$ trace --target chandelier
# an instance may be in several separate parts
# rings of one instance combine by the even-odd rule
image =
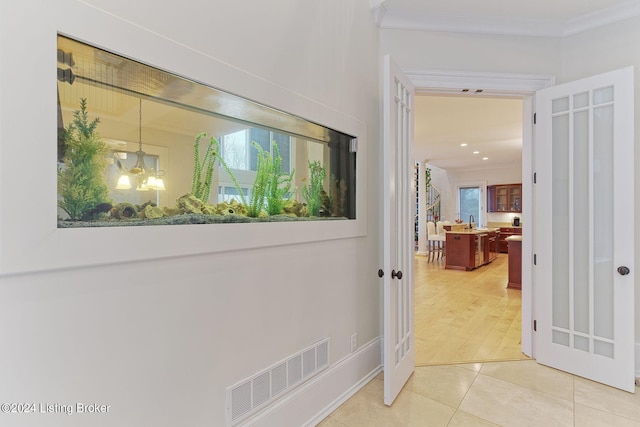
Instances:
[[[142,99],[139,100],[139,128],[138,151],[136,151],[136,162],[134,166],[127,171],[122,163],[118,153],[116,153],[117,163],[121,173],[115,189],[128,189],[132,188],[131,181],[131,177],[135,178],[136,190],[141,191],[153,190],[160,191],[165,190],[164,179],[164,171],[157,171],[153,168],[147,168],[144,159],[146,154],[142,149]]]

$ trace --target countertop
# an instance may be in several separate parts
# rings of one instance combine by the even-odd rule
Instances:
[[[489,227],[508,228],[522,228],[522,221],[521,221],[519,226],[515,226],[510,222],[488,222],[487,226]]]
[[[469,230],[447,231],[446,230],[446,234],[486,234],[484,233],[499,231],[499,228],[481,228],[477,229],[473,228],[475,229]]]

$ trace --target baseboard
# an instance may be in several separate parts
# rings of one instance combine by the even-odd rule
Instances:
[[[315,426],[382,371],[381,336],[364,345],[354,352],[335,363],[313,378],[241,424],[242,427],[260,427],[275,426],[284,427]]]

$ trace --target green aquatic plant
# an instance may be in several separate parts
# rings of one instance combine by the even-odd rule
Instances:
[[[295,171],[293,169],[288,175],[282,171],[282,158],[279,151],[278,145],[274,140],[273,145],[273,155],[270,159],[269,181],[267,187],[267,214],[272,215],[283,214],[285,204],[288,200],[287,195],[290,191]]]
[[[252,145],[257,149],[257,160],[256,177],[252,188],[250,200],[247,209],[247,216],[252,217],[258,217],[264,208],[272,167],[273,162],[270,153],[266,153],[258,143],[253,140]]]
[[[191,193],[200,200],[207,201],[209,197],[215,162],[219,152],[219,145],[216,139],[212,136],[209,141],[209,144],[204,153],[201,160],[200,149],[200,141],[207,136],[206,132],[201,132],[196,137],[194,141],[194,167],[193,171]]]
[[[72,220],[88,220],[98,206],[105,206],[111,203],[105,177],[106,159],[109,149],[96,130],[101,120],[97,117],[89,122],[86,98],[80,98],[80,110],[75,110],[73,114],[74,118],[64,133],[64,167],[59,167],[57,184],[59,199],[58,206],[66,212]]]
[[[282,171],[282,160],[277,143],[273,141],[273,155],[265,150],[255,141],[251,143],[257,149],[257,163],[256,174],[247,211],[247,215],[251,217],[258,217],[263,210],[269,215],[278,215],[283,213],[285,204],[287,202],[286,195],[290,192],[295,170],[288,174]]]
[[[222,157],[219,157],[219,161],[221,165],[222,165],[229,176],[234,185],[234,186],[238,192],[241,204],[246,206],[247,205],[243,190],[242,189],[240,185],[232,171]]]
[[[319,216],[321,207],[323,206],[323,183],[326,177],[326,168],[318,161],[308,162],[310,172],[309,185],[305,185],[302,189],[303,196],[307,202],[309,216]]]
[[[194,141],[194,168],[193,172],[191,193],[197,198],[202,201],[207,202],[209,198],[211,189],[213,174],[217,160],[226,170],[239,193],[241,199],[241,203],[246,205],[244,194],[235,176],[220,154],[220,145],[216,138],[212,136],[209,139],[209,143],[201,160],[200,140],[207,137],[207,132],[201,132],[196,137]]]

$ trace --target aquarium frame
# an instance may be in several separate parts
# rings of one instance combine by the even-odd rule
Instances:
[[[0,19],[0,41],[3,53],[0,59],[0,275],[4,275],[192,255],[308,243],[365,236],[367,231],[366,195],[367,133],[366,123],[277,84],[238,69],[224,62],[86,4],[71,0],[39,3],[35,9],[31,1],[13,2],[6,7]],[[357,138],[356,175],[356,219],[346,220],[226,224],[208,224],[123,227],[57,228],[57,77],[57,34],[66,36],[154,67],[314,122]],[[25,56],[29,57],[28,66],[17,66],[14,60]]]

